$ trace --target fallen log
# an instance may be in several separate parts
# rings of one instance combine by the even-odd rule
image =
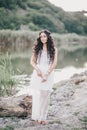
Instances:
[[[7,117],[14,116],[20,117],[25,116],[29,116],[27,115],[31,114],[32,102],[32,96],[22,95],[21,96],[15,97],[16,96],[6,97],[1,97],[0,100],[0,116],[2,117],[6,116],[5,117],[9,116]]]

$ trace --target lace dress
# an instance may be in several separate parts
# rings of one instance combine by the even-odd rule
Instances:
[[[52,92],[52,88],[54,81],[54,71],[51,72],[46,82],[41,82],[42,80],[42,78],[38,76],[36,70],[34,70],[31,76],[30,85],[30,86],[33,90],[34,92],[32,96],[32,117],[30,117],[34,120],[40,120],[38,121],[46,120],[47,116],[49,103],[50,99],[50,93]],[[49,65],[49,56],[48,58],[47,53],[46,51],[42,51],[41,56],[40,58],[38,55],[37,61],[37,65],[38,67],[41,71],[43,75],[46,74],[46,73],[51,65],[51,62]]]

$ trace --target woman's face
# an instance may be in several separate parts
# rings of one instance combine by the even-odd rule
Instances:
[[[42,43],[44,44],[47,43],[47,36],[44,32],[40,34],[40,38]]]

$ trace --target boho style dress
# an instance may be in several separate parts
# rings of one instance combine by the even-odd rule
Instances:
[[[47,119],[47,115],[49,106],[50,98],[50,93],[52,92],[52,88],[54,83],[54,70],[52,71],[48,77],[47,81],[43,82],[42,83],[42,78],[38,76],[36,70],[34,69],[32,74],[31,77],[30,83],[30,87],[33,89],[34,93],[32,97],[32,117],[30,117],[34,120],[36,120],[43,121]],[[41,56],[39,52],[39,54],[37,60],[37,65],[38,67],[41,71],[43,75],[46,74],[46,73],[50,67],[52,63],[52,61],[50,64],[49,59],[49,57],[47,53],[47,51],[42,50],[41,53],[42,51]]]

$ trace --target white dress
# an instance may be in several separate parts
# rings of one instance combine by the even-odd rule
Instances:
[[[38,76],[36,70],[34,70],[31,76],[30,84],[30,88],[32,88],[34,92],[34,94],[32,96],[32,117],[30,117],[34,120],[40,120],[38,121],[45,120],[46,120],[47,116],[49,103],[50,99],[50,93],[52,92],[52,88],[54,83],[54,70],[51,72],[46,82],[41,82],[42,80],[42,78]],[[41,56],[40,58],[38,55],[37,61],[37,65],[38,67],[41,71],[43,75],[46,74],[46,73],[50,67],[51,66],[51,62],[49,65],[49,56],[48,58],[47,53],[46,51],[42,51]]]

